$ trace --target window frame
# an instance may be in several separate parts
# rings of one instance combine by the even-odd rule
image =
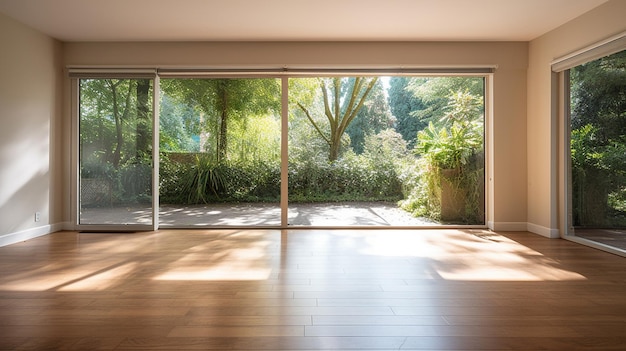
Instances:
[[[478,66],[397,68],[379,67],[351,68],[186,68],[164,68],[152,67],[146,68],[66,67],[71,82],[72,148],[71,166],[72,170],[70,179],[71,189],[70,205],[71,209],[71,222],[75,230],[98,231],[159,230],[159,122],[160,78],[281,78],[282,95],[281,120],[281,225],[274,229],[288,229],[288,161],[288,79],[293,78],[320,76],[398,76],[431,77],[454,76],[480,77],[484,79],[484,154],[485,159],[484,172],[484,223],[479,225],[449,225],[401,227],[395,226],[384,228],[409,229],[444,229],[448,228],[485,229],[493,227],[494,209],[493,179],[494,173],[493,160],[494,156],[493,143],[493,96],[494,76],[497,66],[492,65]],[[153,168],[152,225],[80,225],[79,220],[79,198],[78,183],[79,175],[78,158],[79,136],[79,90],[78,83],[80,78],[139,78],[152,78],[154,83],[153,96]],[[377,228],[370,226],[340,226],[341,229],[362,228]],[[316,229],[313,227],[297,227],[301,229]],[[207,227],[211,229],[219,229],[222,227]],[[229,225],[230,229],[239,227]]]
[[[626,50],[626,31],[603,40],[554,60],[551,64],[552,76],[552,105],[558,120],[558,154],[556,165],[558,169],[556,183],[559,195],[556,204],[552,204],[559,216],[559,234],[561,238],[615,254],[626,257],[626,251],[618,248],[576,236],[573,228],[571,158],[571,129],[570,70],[575,67],[621,51]]]

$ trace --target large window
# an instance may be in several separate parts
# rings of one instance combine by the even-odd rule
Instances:
[[[103,73],[77,78],[78,102],[78,225],[138,225],[171,227],[306,226],[323,227],[356,226],[485,226],[485,74],[432,76],[336,75],[286,75],[251,77],[227,73],[185,75],[176,70],[158,73],[158,79],[114,78]]]

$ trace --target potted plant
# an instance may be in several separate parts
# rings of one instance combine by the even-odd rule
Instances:
[[[476,214],[466,212],[476,212],[474,205],[477,185],[481,181],[476,170],[482,170],[481,159],[481,151],[483,147],[483,132],[481,114],[477,108],[476,97],[466,92],[460,92],[451,95],[448,107],[450,112],[438,126],[431,122],[428,127],[417,134],[416,152],[423,157],[423,164],[427,169],[425,173],[429,178],[428,183],[431,188],[428,192],[432,196],[438,196],[435,202],[439,203],[441,220],[452,222],[463,222],[469,217],[476,217]]]

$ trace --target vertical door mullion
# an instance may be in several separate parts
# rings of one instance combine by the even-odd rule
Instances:
[[[153,222],[152,224],[153,230],[158,230],[159,224],[159,177],[160,156],[159,143],[160,131],[159,127],[160,125],[159,121],[160,103],[160,80],[158,75],[155,75],[153,82],[153,111],[152,136],[153,134],[152,143],[152,161],[153,165],[152,170],[152,214]]]
[[[281,215],[281,228],[288,228],[288,112],[289,108],[288,107],[289,98],[288,83],[289,79],[286,75],[281,78],[281,187],[280,191]]]

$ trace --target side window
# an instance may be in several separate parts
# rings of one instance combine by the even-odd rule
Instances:
[[[573,227],[575,236],[626,249],[626,50],[588,62],[570,69],[570,116],[571,202],[572,222],[568,226]]]

